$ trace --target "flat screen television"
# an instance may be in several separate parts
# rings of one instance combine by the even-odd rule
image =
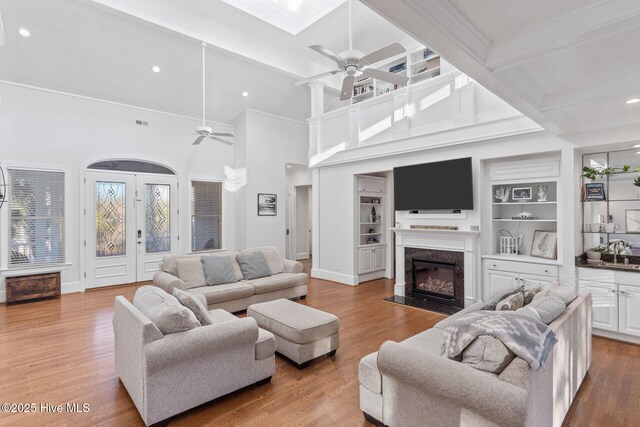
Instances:
[[[394,188],[395,210],[403,211],[420,210],[473,210],[473,195],[472,166],[471,157],[452,160],[393,168]]]

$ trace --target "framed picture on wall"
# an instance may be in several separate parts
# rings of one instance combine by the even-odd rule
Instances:
[[[257,210],[258,216],[277,216],[277,194],[258,193],[258,201]]]
[[[625,217],[626,233],[640,233],[640,209],[631,209],[625,211]]]
[[[512,189],[512,200],[517,201],[527,201],[532,199],[532,187],[516,187]]]
[[[532,245],[530,253],[531,256],[549,259],[557,259],[557,234],[556,232],[541,230],[536,230],[534,233]]]

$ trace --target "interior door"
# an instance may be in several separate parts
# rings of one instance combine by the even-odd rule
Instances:
[[[85,213],[86,223],[86,287],[90,288],[135,282],[137,276],[135,231],[136,233],[135,184],[136,180],[135,175],[92,172],[87,174],[86,183],[86,209]]]
[[[86,187],[86,288],[92,288],[150,280],[158,269],[164,255],[178,250],[178,227],[177,178],[173,176],[143,174],[100,172],[87,172]]]
[[[151,280],[155,272],[159,270],[159,265],[166,254],[177,251],[178,243],[178,225],[177,181],[175,176],[137,174],[136,179],[137,183],[136,212],[137,225],[135,239],[137,247],[137,281]]]

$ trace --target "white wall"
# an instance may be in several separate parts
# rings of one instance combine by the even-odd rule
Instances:
[[[462,229],[469,229],[470,225],[481,225],[480,210],[483,197],[487,197],[485,189],[481,188],[481,161],[491,159],[527,154],[563,151],[563,168],[565,158],[569,155],[571,167],[563,169],[562,173],[564,186],[570,190],[574,183],[573,154],[573,145],[564,140],[543,132],[534,134],[484,141],[447,148],[427,149],[403,155],[374,157],[367,160],[327,166],[315,169],[314,190],[318,202],[314,209],[317,226],[313,231],[314,247],[313,269],[325,277],[346,283],[356,283],[355,246],[354,213],[355,175],[387,171],[391,171],[393,167],[432,162],[472,156],[472,164],[474,180],[474,210],[468,211],[463,219],[434,219],[414,220],[410,223],[421,223],[438,225],[457,225]],[[565,229],[565,260],[574,254],[574,228],[568,225]],[[569,203],[563,217],[565,221],[574,217],[573,204]],[[388,231],[384,241],[393,242],[391,232]],[[407,219],[401,213],[398,220],[408,225]],[[447,183],[415,183],[419,185],[442,185]],[[418,138],[407,143],[419,145]],[[387,250],[389,255],[387,259],[392,260],[389,244]]]
[[[295,255],[296,259],[307,259],[309,256],[309,231],[310,227],[309,222],[310,187],[306,186],[299,187],[296,187],[295,196],[296,209],[295,212],[296,229],[295,234]]]
[[[306,164],[308,148],[308,128],[306,123],[280,117],[249,109],[236,124],[244,126],[246,135],[244,144],[246,148],[242,153],[238,150],[236,167],[246,167],[247,182],[243,190],[238,192],[236,199],[242,199],[238,204],[238,209],[244,211],[238,215],[236,227],[244,227],[238,234],[238,246],[242,248],[267,245],[276,246],[281,254],[285,254],[285,238],[286,222],[285,218],[286,198],[286,163]],[[257,216],[257,193],[271,193],[277,195],[277,216]],[[242,132],[239,128],[238,133]]]
[[[192,129],[198,124],[198,120],[85,98],[2,83],[0,87],[0,164],[6,170],[7,166],[25,166],[60,169],[66,172],[66,256],[68,265],[62,269],[63,291],[83,290],[83,272],[80,264],[81,232],[84,226],[81,201],[82,175],[86,165],[100,159],[114,158],[121,159],[126,158],[146,160],[166,165],[176,171],[179,179],[180,229],[180,251],[187,251],[190,247],[189,195],[191,178],[218,180],[224,180],[224,166],[234,167],[234,148],[213,142],[207,142],[197,147],[192,147]],[[234,196],[226,190],[223,194],[223,247],[236,249],[234,227]],[[2,276],[14,273],[6,270],[8,236],[7,213],[8,207],[6,203],[0,214],[0,239],[0,264]],[[233,126],[209,123],[217,131],[233,132]],[[4,280],[0,278],[0,300],[4,300]],[[135,125],[135,119],[149,121],[149,126]],[[183,136],[171,135],[176,133],[188,134]]]

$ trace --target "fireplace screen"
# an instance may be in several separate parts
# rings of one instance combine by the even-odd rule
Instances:
[[[450,299],[455,298],[455,292],[454,288],[455,280],[455,264],[442,263],[422,261],[413,259],[413,268],[414,291],[420,293],[429,294]]]

